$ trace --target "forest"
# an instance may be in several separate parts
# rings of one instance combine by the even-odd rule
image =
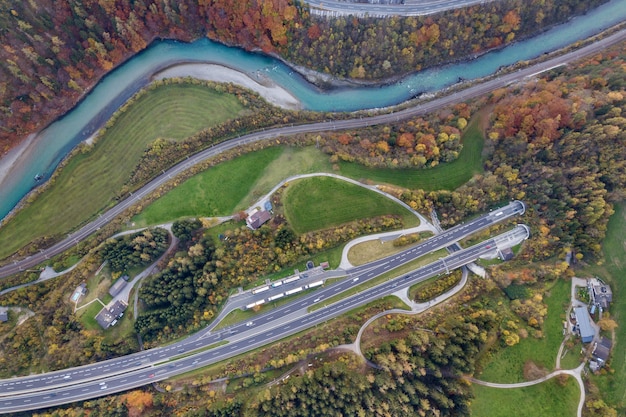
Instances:
[[[355,132],[323,132],[319,136],[323,151],[332,155],[331,162],[344,161],[353,162],[370,167],[415,168],[419,169],[433,167],[441,163],[450,162],[457,159],[462,147],[460,140],[462,130],[466,127],[471,114],[471,108],[464,102],[451,109],[445,109],[438,116],[420,117],[393,125],[377,126]]]
[[[380,80],[467,57],[530,35],[600,4],[606,0],[535,0],[531,1],[509,0],[488,3],[426,17],[377,19],[348,17],[329,19],[310,15],[307,7],[292,0],[247,0],[233,3],[225,0],[135,0],[62,0],[31,0],[19,2],[1,0],[0,8],[0,154],[29,134],[37,131],[68,110],[106,73],[160,37],[188,41],[205,36],[217,41],[251,50],[259,50],[279,56],[295,64],[340,77],[371,80]]]

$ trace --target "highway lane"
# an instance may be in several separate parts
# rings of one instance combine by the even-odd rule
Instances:
[[[0,380],[0,397],[66,385],[92,380],[98,380],[117,373],[124,373],[130,370],[147,367],[174,354],[179,354],[203,347],[219,340],[213,336],[211,332],[201,331],[172,345],[152,349],[97,363],[69,369],[31,376]],[[380,271],[389,271],[426,254],[446,247],[472,234],[517,215],[522,215],[525,211],[524,203],[516,200],[502,207],[453,227],[414,246],[408,248],[394,255],[344,271],[350,277],[339,286],[333,285],[330,289],[315,293],[327,298],[346,288],[362,283],[377,276]],[[294,283],[269,290],[254,297],[244,297],[235,305],[242,307],[250,303],[302,285],[305,280],[299,280]],[[291,304],[287,304],[265,314],[264,317],[273,316],[278,317],[292,313],[296,308]],[[235,334],[247,330],[242,323],[223,330]],[[311,280],[318,280],[314,276]]]
[[[163,173],[90,223],[51,247],[23,259],[0,267],[0,278],[9,276],[37,265],[52,257],[57,255],[70,248],[103,226],[162,185],[189,168],[223,152],[245,144],[295,134],[360,128],[373,125],[393,123],[428,113],[449,105],[487,94],[492,91],[549,69],[600,51],[611,45],[626,40],[626,29],[611,36],[593,43],[577,50],[518,71],[485,81],[454,93],[392,113],[375,116],[281,127],[253,133],[223,142],[194,155]]]
[[[448,10],[468,7],[473,5],[496,1],[498,0],[405,0],[403,4],[382,4],[362,3],[334,0],[304,0],[310,7],[332,13],[334,15],[354,15],[363,16],[367,15],[376,17],[395,16],[416,16],[433,14]],[[313,9],[312,13],[316,13]]]
[[[30,393],[0,399],[0,412],[12,412],[29,410],[72,402],[119,392],[169,378],[197,367],[219,362],[278,340],[329,320],[357,307],[394,292],[399,288],[407,287],[471,262],[496,250],[500,242],[515,242],[528,238],[528,227],[519,224],[515,229],[473,246],[456,252],[410,273],[365,290],[352,296],[307,314],[307,308],[319,301],[320,295],[324,292],[333,293],[348,289],[352,286],[353,279],[345,280],[337,284],[308,295],[296,302],[297,308],[292,314],[281,314],[281,323],[275,324],[276,310],[272,316],[268,314],[255,318],[251,327],[244,324],[236,326],[229,332],[221,332],[211,336],[215,341],[224,338],[232,341],[227,344],[180,359],[171,362],[110,377],[105,380],[88,382],[59,388],[49,391]],[[377,269],[376,274],[386,273],[387,269],[381,264]],[[164,360],[173,359],[176,355],[164,356]],[[233,337],[237,333],[242,333],[241,338]]]

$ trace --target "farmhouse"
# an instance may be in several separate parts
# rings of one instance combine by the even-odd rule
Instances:
[[[250,229],[255,230],[265,223],[270,220],[271,216],[270,211],[263,210],[259,210],[255,209],[246,219],[246,224]]]

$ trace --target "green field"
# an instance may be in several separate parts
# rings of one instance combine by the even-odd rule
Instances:
[[[224,216],[233,214],[235,208],[250,191],[252,186],[260,177],[268,165],[283,152],[283,148],[274,147],[246,154],[238,158],[220,164],[210,168],[192,177],[145,208],[142,213],[134,217],[133,221],[140,227],[162,223],[180,218],[206,216],[204,217]]]
[[[331,172],[331,166],[328,156],[313,146],[303,147],[304,148],[289,147],[285,147],[283,153],[268,165],[263,174],[254,184],[248,194],[237,208],[240,209],[246,209],[252,202],[257,201],[261,196],[266,194],[274,187],[283,180],[295,175],[322,172]]]
[[[472,387],[476,396],[471,405],[471,415],[475,417],[536,417],[540,416],[559,417],[571,417],[576,415],[579,398],[579,388],[574,378],[569,377],[564,387],[554,379],[530,387],[511,389],[503,389],[480,386],[475,384]]]
[[[389,199],[362,187],[340,180],[328,177],[316,177],[303,179],[290,183],[283,197],[284,210],[287,220],[295,232],[300,234],[335,226],[358,219],[365,219],[387,214],[396,214],[402,216],[405,220],[405,227],[417,226],[418,219],[406,209]]]
[[[183,217],[214,216],[230,215],[236,211],[246,209],[281,181],[291,176],[298,174],[330,171],[330,164],[326,155],[314,147],[300,148],[277,146],[246,154],[206,170],[189,179],[145,208],[143,212],[132,219],[138,227],[162,223]]]
[[[603,246],[604,261],[602,265],[591,267],[584,271],[591,275],[595,275],[607,281],[611,286],[614,300],[610,307],[610,316],[619,324],[615,331],[617,340],[611,352],[610,367],[614,370],[610,374],[591,377],[592,381],[599,387],[602,398],[610,405],[618,408],[618,415],[626,414],[626,289],[622,282],[626,274],[626,203],[615,204],[615,213],[611,218],[608,224],[607,233]]]
[[[479,118],[475,117],[468,126],[462,137],[463,148],[456,160],[452,162],[440,164],[433,168],[427,169],[382,169],[370,168],[354,163],[340,162],[340,174],[355,179],[366,178],[378,183],[386,183],[398,185],[410,189],[423,189],[428,191],[441,189],[454,190],[469,180],[474,175],[483,171],[483,165],[482,152],[484,140],[480,127]]]
[[[205,128],[235,117],[244,109],[235,96],[219,93],[205,86],[188,84],[170,84],[151,90],[144,94],[119,117],[90,152],[73,157],[57,178],[54,184],[30,205],[21,211],[0,232],[0,258],[4,258],[23,246],[41,236],[59,236],[71,230],[111,204],[136,166],[148,145],[158,138],[181,140]]]
[[[539,340],[530,336],[525,339],[521,339],[519,343],[511,347],[502,348],[494,354],[492,359],[485,367],[483,371],[477,378],[488,382],[511,383],[524,381],[523,374],[523,368],[526,361],[531,360],[538,365],[550,371],[554,370],[556,362],[556,357],[560,345],[563,340],[562,325],[565,314],[565,306],[569,303],[570,289],[570,283],[559,279],[549,291],[550,295],[543,298],[548,307],[548,313],[545,319],[543,329],[544,337]]]

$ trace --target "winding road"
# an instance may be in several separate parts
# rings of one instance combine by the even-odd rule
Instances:
[[[298,125],[286,126],[252,133],[222,142],[196,154],[166,171],[148,183],[124,200],[92,221],[53,246],[21,260],[0,267],[0,278],[15,274],[37,265],[52,257],[57,255],[77,244],[164,184],[193,166],[234,148],[256,142],[290,135],[338,130],[353,129],[382,124],[394,123],[428,113],[449,105],[487,94],[494,90],[536,75],[542,72],[595,53],[626,39],[626,29],[579,49],[511,73],[496,77],[471,86],[463,90],[437,98],[425,103],[420,103],[408,108],[387,114],[334,121],[329,121]]]

